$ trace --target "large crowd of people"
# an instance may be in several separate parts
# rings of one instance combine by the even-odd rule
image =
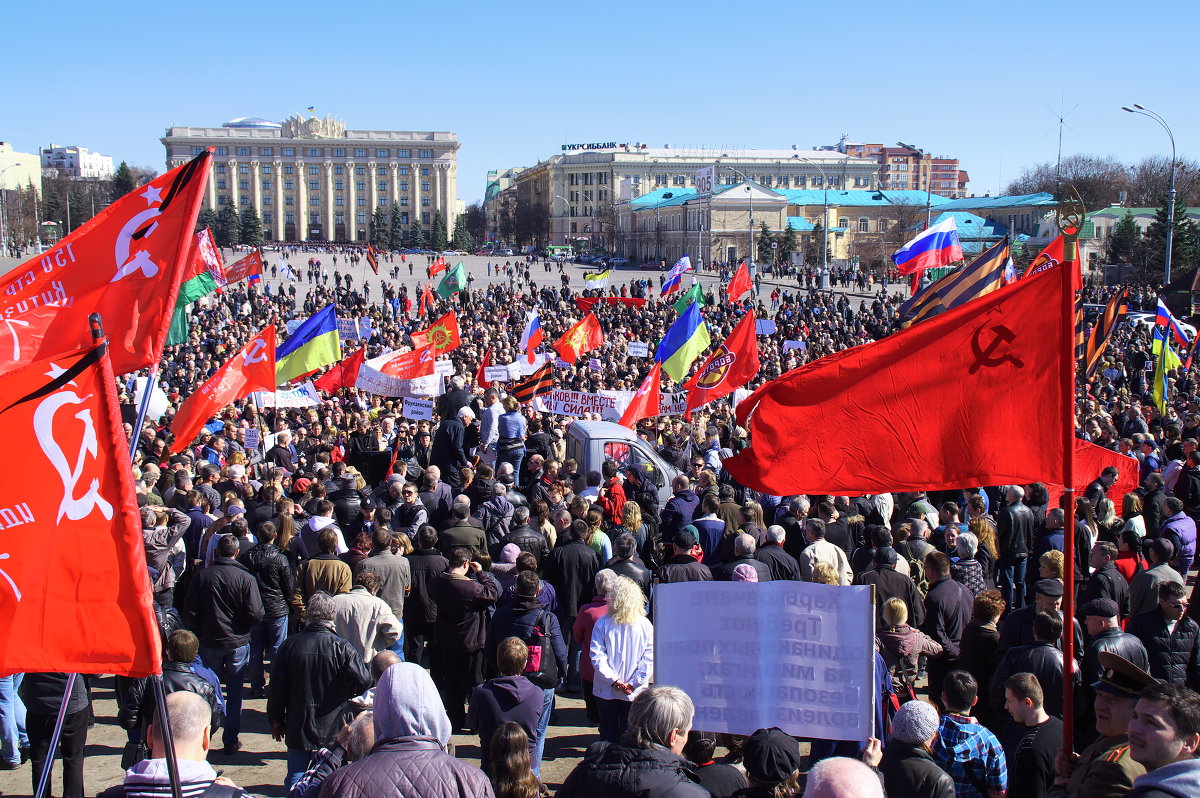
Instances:
[[[170,439],[170,412],[138,429],[134,465],[147,559],[163,633],[166,712],[185,796],[240,794],[206,761],[239,752],[244,695],[266,699],[266,716],[286,767],[287,795],[536,798],[558,695],[581,696],[597,736],[557,792],[563,798],[873,796],[988,798],[1200,796],[1200,603],[1190,589],[1200,515],[1200,389],[1191,370],[1172,373],[1164,411],[1150,401],[1148,332],[1119,327],[1094,375],[1080,377],[1077,435],[1136,459],[1141,485],[1122,497],[1111,491],[1118,471],[1105,468],[1074,501],[1076,618],[1064,618],[1064,511],[1042,483],[865,496],[773,496],[735,483],[721,462],[749,444],[726,399],[683,417],[653,417],[636,431],[678,473],[664,502],[640,465],[608,459],[596,471],[567,456],[566,433],[574,419],[542,412],[474,379],[486,352],[494,364],[516,361],[527,311],[538,310],[549,343],[583,316],[566,278],[532,260],[510,260],[450,299],[427,300],[397,279],[411,264],[391,255],[363,282],[337,270],[358,252],[274,253],[262,288],[236,283],[193,309],[189,339],[165,351],[158,377],[175,407],[259,330],[336,304],[339,316],[371,319],[368,356],[413,346],[412,334],[454,309],[462,336],[433,419],[405,419],[400,400],[346,388],[308,408],[259,407],[247,398],[225,409],[195,442]],[[800,739],[773,727],[737,737],[695,728],[693,696],[655,681],[654,628],[646,610],[661,583],[711,580],[874,585],[879,722],[868,740]],[[761,367],[750,388],[809,361],[900,330],[901,294],[822,292],[800,274],[801,285],[770,287],[735,303],[712,283],[703,312],[715,344],[751,309],[778,329],[759,338]],[[641,279],[607,289],[612,296],[645,298],[645,305],[594,304],[606,343],[554,377],[558,387],[589,392],[636,389],[652,361],[627,355],[628,342],[657,342],[678,315],[653,281]],[[63,698],[64,674],[27,674],[0,680],[0,768],[17,768],[30,758],[35,787]],[[117,679],[127,775],[111,795],[169,795],[169,776],[156,694],[143,681]],[[67,798],[82,797],[89,694],[82,680],[69,696],[61,748]],[[478,735],[481,767],[454,756],[452,734]],[[1063,664],[1063,636],[1073,635],[1077,662]],[[1154,294],[1135,288],[1130,307],[1149,307]],[[1113,289],[1088,287],[1087,302],[1104,302]],[[1066,717],[1073,729],[1072,756],[1062,754]],[[1073,703],[1064,702],[1064,672],[1074,680]],[[248,448],[248,429],[269,442]]]

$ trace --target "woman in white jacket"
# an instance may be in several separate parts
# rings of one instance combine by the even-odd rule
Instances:
[[[608,597],[608,613],[597,621],[592,634],[590,653],[595,669],[594,690],[599,718],[599,729],[602,740],[617,743],[626,729],[630,707],[634,698],[647,687],[653,677],[653,626],[645,616],[645,599],[638,585],[627,577],[618,577]]]

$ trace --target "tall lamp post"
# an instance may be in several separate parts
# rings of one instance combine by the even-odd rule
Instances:
[[[753,218],[753,192],[751,187],[747,185],[746,190],[749,196],[749,255],[750,259],[749,270],[753,278],[755,270],[754,245],[753,240],[754,231]],[[725,168],[742,177],[747,183],[752,182],[750,178],[735,168],[725,165],[721,165]]]
[[[930,168],[926,172],[926,187],[927,191],[926,214],[925,229],[929,229],[931,222],[931,195],[932,173],[932,164],[928,164]],[[903,147],[918,153],[918,164],[928,159],[923,149],[901,142],[897,142],[898,146]],[[920,170],[918,168],[918,175]]]
[[[1171,275],[1176,192],[1175,183],[1176,161],[1176,149],[1172,130],[1163,118],[1157,113],[1138,104],[1134,104],[1132,108],[1128,107],[1121,107],[1125,111],[1131,113],[1145,116],[1154,120],[1162,127],[1169,137],[1171,148],[1171,159],[1169,185],[1167,218],[1163,279],[1164,289],[1170,283]]]
[[[823,208],[822,231],[823,236],[822,249],[822,264],[821,275],[823,283],[829,272],[828,263],[828,233],[829,219],[828,212],[829,208],[828,199],[828,178],[822,167],[815,161],[805,158],[800,158],[799,160],[809,163],[817,168],[822,176],[823,192]]]

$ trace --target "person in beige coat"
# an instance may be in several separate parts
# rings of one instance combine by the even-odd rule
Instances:
[[[354,586],[350,591],[333,597],[333,602],[336,609],[334,620],[334,631],[341,637],[368,663],[380,651],[391,648],[400,638],[402,626],[387,602],[377,596],[381,583],[381,576],[371,571],[363,570],[354,579]]]

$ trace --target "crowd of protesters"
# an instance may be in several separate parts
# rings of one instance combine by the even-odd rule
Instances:
[[[405,261],[384,257],[383,276],[360,283],[337,270],[334,252],[294,253],[262,288],[233,285],[193,312],[190,340],[166,351],[158,378],[176,406],[266,324],[306,317],[333,301],[342,317],[370,318],[369,356],[413,345],[411,335],[453,308],[463,344],[445,355],[455,364],[433,420],[405,420],[399,401],[347,388],[307,408],[260,408],[248,399],[229,407],[193,443],[170,440],[169,413],[139,429],[134,467],[149,569],[164,637],[166,708],[185,796],[240,794],[206,762],[239,753],[244,694],[266,699],[266,717],[286,766],[288,795],[536,798],[558,694],[581,696],[597,737],[557,792],[563,797],[663,796],[765,798],[836,796],[1197,796],[1200,789],[1200,601],[1188,602],[1200,513],[1200,404],[1192,372],[1172,374],[1165,412],[1150,402],[1147,332],[1119,328],[1094,377],[1081,379],[1077,434],[1137,460],[1141,486],[1122,497],[1110,493],[1118,472],[1106,468],[1074,502],[1076,618],[1062,617],[1064,512],[1042,483],[865,496],[770,496],[735,483],[721,463],[748,443],[726,400],[682,418],[649,418],[637,433],[680,473],[665,503],[642,466],[609,459],[594,473],[567,456],[565,433],[574,419],[539,412],[473,380],[486,351],[494,364],[515,361],[527,310],[538,309],[550,342],[581,317],[574,293],[519,259],[496,267],[497,280],[418,310],[419,293],[392,282]],[[654,681],[654,628],[646,612],[659,583],[713,581],[873,584],[876,606],[876,736],[856,742],[796,738],[772,727],[738,738],[694,728],[692,696]],[[810,286],[758,294],[755,312],[779,328],[759,341],[762,366],[751,387],[822,356],[899,330],[898,294],[857,298],[816,290]],[[636,280],[610,293],[647,299],[645,306],[595,305],[607,341],[575,367],[556,370],[556,386],[588,392],[636,388],[651,360],[627,356],[628,341],[656,342],[677,315],[650,280]],[[63,695],[63,673],[0,679],[0,767],[17,768],[30,758],[35,786]],[[125,781],[111,795],[167,795],[169,783],[155,692],[142,681],[118,679],[119,721],[128,733]],[[90,694],[82,679],[68,700],[61,749],[67,798],[81,796]],[[749,303],[729,303],[718,286],[703,311],[715,343],[730,332]],[[1075,638],[1074,702],[1065,703],[1062,638]],[[481,768],[454,756],[451,735],[477,735]],[[1074,721],[1073,757],[1062,755],[1065,714]],[[270,445],[246,447],[251,428]],[[1154,297],[1139,291],[1130,304],[1145,307]]]

